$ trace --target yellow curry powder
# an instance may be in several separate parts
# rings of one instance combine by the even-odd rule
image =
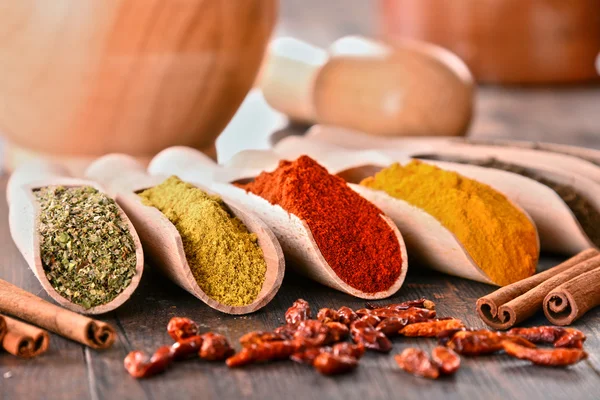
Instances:
[[[478,266],[498,285],[506,285],[530,276],[535,273],[538,257],[538,242],[536,228],[526,215],[511,203],[505,196],[486,185],[452,172],[443,170],[435,166],[417,161],[413,161],[405,166],[396,163],[378,172],[375,176],[364,179],[360,184],[373,189],[384,191],[391,196],[405,201],[425,211],[434,217],[455,235]]]
[[[176,177],[172,176],[159,185],[146,190],[139,194],[145,204],[156,207],[175,225],[181,236],[187,260],[193,275],[199,286],[207,295],[223,304],[234,306],[248,305],[256,299],[263,285],[267,269],[262,250],[258,244],[258,240],[255,234],[251,234],[240,220],[233,216],[219,197],[210,195]]]

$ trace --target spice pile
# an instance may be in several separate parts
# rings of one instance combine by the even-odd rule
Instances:
[[[41,259],[47,279],[55,290],[62,296],[86,309],[109,303],[128,287],[136,271],[137,258],[135,244],[127,225],[120,215],[118,207],[113,199],[89,186],[70,187],[56,186],[49,186],[33,191],[40,207],[38,227]]]
[[[503,286],[528,277],[535,273],[538,257],[538,242],[536,228],[526,215],[511,203],[505,196],[486,185],[425,163],[414,161],[404,166],[396,163],[361,181],[361,185],[386,192],[390,196],[403,200],[423,210],[434,217],[457,237],[473,260],[494,283]]]
[[[172,176],[159,185],[146,190],[139,194],[145,204],[159,209],[174,225],[181,236],[187,261],[198,286],[210,297],[223,304],[231,306],[242,306],[250,304],[256,299],[263,285],[267,268],[265,260],[256,235],[249,232],[245,225],[229,211],[220,197],[210,195],[192,185]]]
[[[483,167],[503,170],[517,174],[534,180],[552,189],[565,202],[580,224],[583,230],[595,246],[600,247],[600,211],[595,208],[592,203],[573,186],[556,182],[541,175],[533,169],[527,168],[513,164],[504,162],[493,158],[478,160],[471,160],[448,156],[438,156],[428,155],[420,158],[452,162],[479,166]]]
[[[277,205],[306,222],[324,258],[336,274],[346,283],[356,289],[366,293],[375,293],[387,290],[395,283],[400,275],[402,266],[402,258],[400,246],[394,232],[381,216],[382,212],[375,206],[350,189],[344,180],[331,174],[314,160],[305,155],[292,162],[282,160],[275,171],[261,173],[253,182],[239,186],[247,191],[263,198],[272,204]]]
[[[270,332],[257,331],[248,333],[240,338],[241,350],[235,354],[223,336],[212,333],[199,335],[198,328],[191,320],[184,318],[173,318],[166,329],[176,342],[170,346],[163,346],[151,357],[139,351],[131,352],[125,359],[124,364],[127,371],[136,378],[148,377],[165,370],[173,361],[198,354],[201,359],[213,361],[225,360],[230,369],[255,363],[287,359],[314,367],[320,374],[331,375],[349,372],[358,366],[358,361],[367,349],[388,354],[393,348],[389,337],[398,336],[438,338],[439,343],[430,356],[420,349],[408,348],[394,358],[401,369],[413,374],[435,379],[442,375],[455,373],[460,367],[460,355],[469,356],[486,355],[503,351],[509,356],[530,361],[535,364],[545,366],[568,366],[587,358],[587,353],[582,349],[586,336],[576,329],[556,327],[516,328],[504,333],[482,329],[478,330],[469,329],[457,318],[437,318],[434,303],[424,299],[383,306],[373,306],[355,311],[347,307],[342,307],[337,310],[324,308],[318,312],[316,319],[311,319],[311,309],[306,301],[299,299],[285,313],[286,324]],[[539,349],[535,344],[552,344],[555,349]],[[345,341],[350,336],[352,343]]]

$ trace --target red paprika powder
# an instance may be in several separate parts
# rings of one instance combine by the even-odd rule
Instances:
[[[394,231],[390,227],[380,216],[381,212],[378,208],[355,192],[339,177],[329,174],[327,170],[308,156],[302,156],[295,161],[281,161],[274,172],[262,172],[253,182],[239,186],[247,191],[259,196],[304,220],[308,225],[323,256],[335,273],[346,283],[356,289],[369,294],[387,290],[400,276],[402,265],[401,249]]]

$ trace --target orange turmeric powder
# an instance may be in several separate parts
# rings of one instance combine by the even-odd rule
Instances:
[[[423,210],[431,215],[456,236],[472,259],[494,283],[503,286],[528,277],[535,273],[539,252],[539,243],[536,228],[526,214],[514,205],[502,194],[486,185],[453,172],[443,170],[435,166],[417,161],[413,161],[405,166],[396,163],[382,170],[372,177],[362,180],[361,185],[374,189],[385,191],[388,195],[405,201]]]

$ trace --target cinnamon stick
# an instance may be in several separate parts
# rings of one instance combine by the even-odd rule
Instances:
[[[536,311],[542,308],[543,301],[548,293],[562,284],[582,274],[592,270],[600,266],[600,252],[595,249],[588,249],[557,266],[528,278],[507,286],[479,299],[476,306],[480,318],[488,325],[495,329],[508,329],[533,315]]]
[[[4,338],[1,342],[3,349],[9,353],[24,358],[33,358],[47,351],[49,344],[49,335],[45,330],[8,317],[4,317],[7,325],[7,332]]]
[[[548,320],[555,325],[569,325],[593,308],[600,305],[600,268],[597,268],[574,278],[552,290],[545,298],[543,304],[544,312]]]
[[[1,343],[6,333],[7,329],[7,325],[5,319],[1,314],[0,316],[0,343]]]
[[[14,316],[67,338],[78,342],[95,349],[104,349],[109,347],[115,342],[115,332],[111,325],[106,323],[83,316],[50,303],[24,290],[0,279],[0,312]]]

